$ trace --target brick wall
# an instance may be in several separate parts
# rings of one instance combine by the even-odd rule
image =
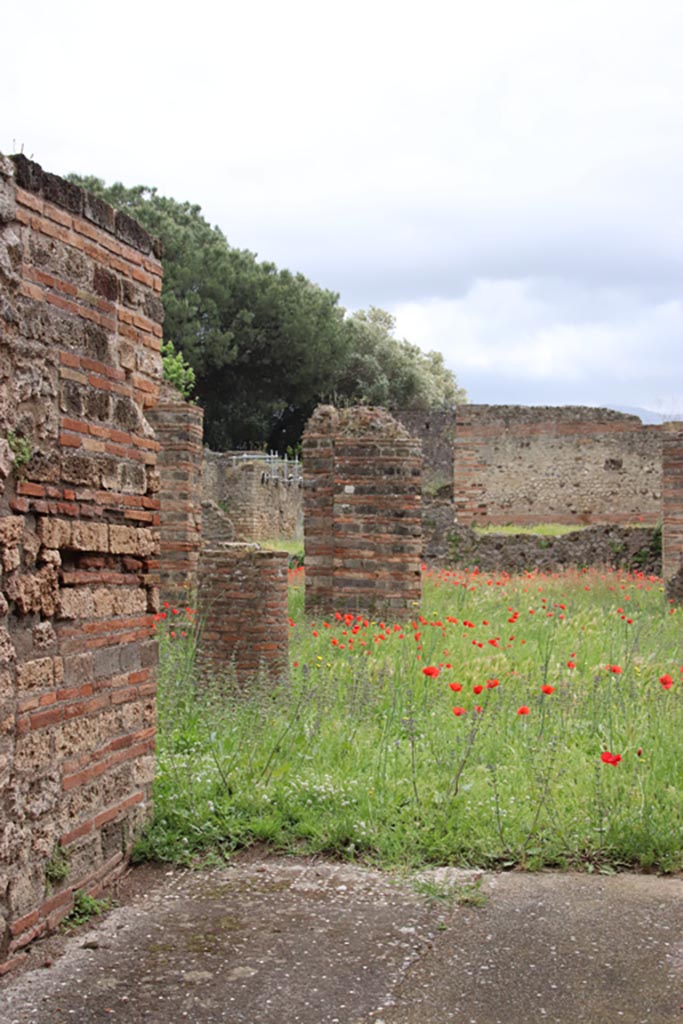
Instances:
[[[156,645],[150,636],[151,614],[157,607],[148,572],[157,550],[158,480],[155,466],[157,445],[145,414],[156,398],[161,369],[161,268],[157,244],[131,219],[24,158],[0,158],[0,813],[1,817],[0,956],[6,970],[20,958],[22,946],[66,915],[78,887],[92,892],[123,868],[133,835],[149,809],[155,725]]]
[[[245,541],[300,537],[303,529],[303,502],[301,470],[300,464],[275,458],[246,457],[243,453],[216,453],[205,448],[204,455],[202,487],[203,498],[221,505],[233,526],[235,539]]]
[[[309,420],[303,440],[304,488],[304,528],[306,552],[306,610],[354,610],[375,611],[409,606],[421,596],[420,564],[422,543],[421,524],[421,445],[383,409],[363,408],[340,410],[321,405]]]
[[[201,490],[203,410],[185,401],[172,389],[164,385],[158,405],[150,412],[149,418],[160,446],[158,461],[160,480],[160,536],[161,540],[159,566],[155,578],[164,597],[169,601],[187,603],[196,587],[201,541]]]
[[[668,597],[674,599],[678,605],[683,603],[683,423],[671,422],[663,425],[662,439],[663,443],[662,526],[662,574],[666,583]]]
[[[202,551],[199,596],[203,624],[202,629],[200,659],[202,666],[218,679],[235,674],[237,681],[244,682],[261,670],[273,681],[286,676],[288,669],[287,567],[288,559],[286,552],[259,549],[255,544],[227,543],[219,548]]]
[[[638,418],[603,409],[580,407],[540,407],[463,405],[458,407],[455,438],[454,493],[457,520],[461,525],[553,522],[571,524],[656,524],[660,515],[661,489],[661,427],[643,425]]]

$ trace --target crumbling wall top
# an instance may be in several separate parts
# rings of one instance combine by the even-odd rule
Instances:
[[[383,407],[361,406],[340,409],[330,405],[319,405],[308,421],[305,432],[307,436],[320,435],[334,435],[338,436],[380,438],[384,440],[396,440],[410,442],[415,440],[407,429],[400,423]]]

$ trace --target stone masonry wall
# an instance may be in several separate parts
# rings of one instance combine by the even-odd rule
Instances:
[[[663,482],[662,513],[662,574],[666,584],[668,597],[673,599],[677,604],[683,603],[683,423],[677,422],[663,424]]]
[[[367,612],[407,607],[421,598],[421,445],[383,409],[364,408],[340,410],[321,405],[309,420],[303,440],[304,485],[304,526],[306,553],[306,610],[362,610]]]
[[[423,494],[429,497],[441,491],[452,492],[456,413],[454,409],[432,411],[399,410],[392,413],[421,444],[423,464],[422,471]]]
[[[655,524],[660,516],[661,486],[661,427],[643,425],[638,418],[609,410],[583,407],[540,407],[463,405],[458,407],[455,440],[454,495],[457,522],[461,525],[562,523],[573,524]]]
[[[155,578],[163,597],[172,602],[187,603],[196,587],[201,543],[201,490],[203,409],[185,401],[170,388],[164,386],[159,404],[150,413],[149,418],[160,446],[158,460],[160,479],[160,507],[161,541],[159,565]]]
[[[204,449],[202,489],[203,499],[213,501],[223,509],[233,525],[235,540],[260,541],[301,536],[303,525],[303,499],[301,482],[300,464],[277,459],[260,459],[247,457],[242,453],[217,453]]]
[[[288,557],[286,552],[259,549],[256,544],[226,543],[219,548],[207,548],[202,552],[199,594],[199,602],[203,621],[200,660],[206,670],[219,679],[228,677],[234,672],[237,682],[245,682],[263,670],[271,681],[286,677],[288,670],[288,634],[289,626],[287,614]]]
[[[0,819],[0,959],[7,970],[22,957],[21,949],[34,937],[55,926],[72,906],[74,890],[94,891],[123,868],[135,832],[148,812],[154,764],[156,644],[151,637],[151,620],[157,604],[148,573],[158,550],[157,444],[145,416],[156,398],[161,371],[161,268],[157,244],[130,218],[23,157],[0,159]]]

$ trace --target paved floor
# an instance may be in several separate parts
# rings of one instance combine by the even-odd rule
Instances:
[[[265,858],[206,872],[163,872],[163,882],[100,919],[92,929],[62,941],[63,954],[52,960],[51,945],[36,943],[29,957],[35,968],[4,980],[0,989],[1,1024],[45,1024],[110,1022],[276,1024],[525,1024],[535,1023],[683,1024],[683,880],[631,875],[485,874],[476,888],[474,874],[445,868],[421,875],[426,884],[403,878],[322,861]]]

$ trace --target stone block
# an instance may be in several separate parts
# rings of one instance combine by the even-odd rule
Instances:
[[[63,519],[47,517],[39,517],[37,525],[37,530],[38,536],[45,548],[61,550],[71,547],[71,539],[73,524],[71,521]]]
[[[54,670],[52,657],[46,657],[25,662],[17,667],[17,689],[21,692],[29,690],[47,690],[52,688],[54,683]]]
[[[105,552],[109,550],[108,535],[108,528],[107,524],[78,521],[72,525],[71,546],[76,550],[95,552]]]

